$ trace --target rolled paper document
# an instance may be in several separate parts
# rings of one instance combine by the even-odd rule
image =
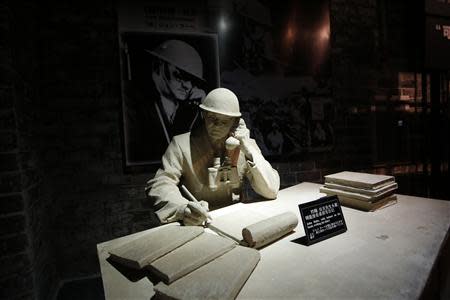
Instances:
[[[260,248],[278,239],[292,231],[298,224],[298,218],[294,213],[290,212],[286,212],[281,214],[280,214],[261,221],[248,226],[242,229],[242,235],[244,240],[248,245],[249,247],[256,248]]]

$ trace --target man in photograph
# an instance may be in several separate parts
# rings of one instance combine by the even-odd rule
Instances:
[[[204,83],[203,72],[203,65],[201,57],[193,47],[183,41],[177,40],[169,40],[162,43],[153,50],[145,50],[150,54],[154,56],[152,67],[152,80],[156,90],[159,95],[159,99],[155,99],[154,103],[158,116],[159,120],[168,142],[173,135],[183,133],[190,130],[198,114],[198,105],[205,96],[205,91],[200,87]]]
[[[158,161],[174,135],[190,131],[198,116],[198,107],[205,95],[205,88],[206,84],[203,74],[203,64],[202,59],[196,49],[184,41],[174,39],[170,39],[161,43],[152,50],[143,49],[145,61],[149,63],[144,66],[139,66],[142,76],[128,88],[127,123],[127,150],[129,160],[139,164],[149,163],[154,163]],[[139,89],[135,89],[138,82]]]

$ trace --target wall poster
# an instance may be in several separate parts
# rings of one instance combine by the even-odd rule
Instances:
[[[210,90],[219,86],[219,69],[217,35],[192,32],[198,25],[197,12],[192,7],[174,6],[147,1],[140,1],[142,5],[137,8],[129,4],[122,4],[119,16],[119,38],[121,57],[123,133],[125,164],[126,170],[155,170],[159,165],[163,154],[173,136],[189,131],[199,117],[198,105]],[[182,29],[189,29],[189,31],[179,31]]]
[[[280,161],[302,156],[305,152],[319,152],[330,151],[334,144],[333,124],[335,116],[335,107],[331,92],[330,33],[329,0],[292,0],[284,1],[246,0],[214,1],[201,0],[191,1],[169,0],[163,1],[140,0],[136,1],[118,1],[118,17],[122,94],[124,155],[125,170],[156,170],[162,155],[173,135],[189,130],[194,122],[199,121],[197,105],[209,91],[219,86],[228,88],[237,94],[246,123],[264,155],[272,161]]]

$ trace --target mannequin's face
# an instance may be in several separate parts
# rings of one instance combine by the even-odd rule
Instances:
[[[207,132],[210,138],[214,141],[224,139],[228,137],[232,128],[236,121],[236,118],[228,116],[210,112],[204,111],[203,114],[205,120],[205,124]]]

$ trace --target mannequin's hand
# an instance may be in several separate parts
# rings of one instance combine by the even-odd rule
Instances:
[[[233,136],[239,140],[241,142],[250,138],[250,132],[248,128],[246,126],[245,121],[241,118],[239,121],[239,123],[233,134]]]
[[[208,212],[209,211],[209,207],[208,202],[201,200],[203,201],[195,202],[190,201],[184,210],[184,214],[183,221],[185,225],[201,225],[209,219],[211,219],[211,218]]]
[[[252,161],[253,157],[250,149],[251,147],[249,141],[250,143],[250,132],[248,128],[246,126],[245,121],[241,118],[238,126],[233,134],[234,137],[239,140],[240,144],[240,148],[248,160]]]

